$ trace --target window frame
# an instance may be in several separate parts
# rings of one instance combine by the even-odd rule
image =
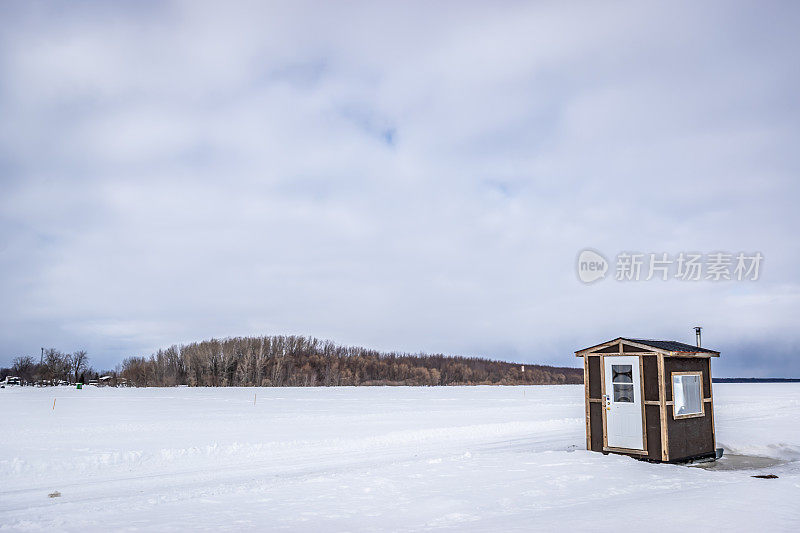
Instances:
[[[705,402],[703,382],[703,371],[681,371],[679,372],[671,372],[670,377],[670,382],[672,397],[673,419],[682,419],[704,417],[705,415]],[[698,377],[700,397],[700,412],[696,413],[682,414],[677,414],[676,409],[674,379],[675,376],[683,376],[685,375],[693,375]]]
[[[625,403],[636,404],[635,400],[636,392],[634,386],[633,365],[629,364],[611,364],[612,372],[612,395],[614,403]],[[630,375],[630,381],[616,381],[614,380],[616,372],[614,369],[616,367],[628,367],[627,373]],[[630,400],[617,400],[617,386],[627,389],[630,388]],[[619,372],[620,375],[627,375],[623,372]]]

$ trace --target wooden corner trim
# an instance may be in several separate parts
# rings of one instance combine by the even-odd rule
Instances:
[[[591,451],[591,417],[589,387],[589,380],[588,359],[584,357],[584,376],[585,396],[586,438],[586,449]]]
[[[601,408],[602,420],[603,442],[603,448],[604,450],[608,447],[607,428],[607,420],[606,413],[605,398],[607,393],[606,389],[605,376],[605,357],[601,357],[600,360],[601,395],[603,399],[602,410]]]
[[[591,352],[610,346],[622,340],[619,336],[618,338],[596,345],[575,352],[576,356],[580,357]]]
[[[659,388],[660,425],[661,435],[661,439],[662,461],[669,461],[669,444],[667,428],[666,384],[665,381],[664,354],[659,354],[657,359]]]
[[[644,452],[648,452],[647,432],[645,398],[645,387],[643,363],[643,356],[639,355],[638,358],[638,362],[640,378],[640,401],[642,425],[642,439]],[[621,342],[620,346],[622,346]]]
[[[717,446],[715,432],[714,412],[713,403],[713,383],[711,369],[711,362],[709,358],[708,363],[709,392],[709,398],[707,399],[710,403],[710,412],[712,432],[712,440],[715,451]],[[706,400],[704,397],[704,401]]]

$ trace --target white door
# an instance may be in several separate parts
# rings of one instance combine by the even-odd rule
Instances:
[[[639,358],[634,356],[604,356],[605,377],[604,406],[606,414],[607,443],[609,447],[643,450],[642,421],[642,400],[640,396],[640,381]]]

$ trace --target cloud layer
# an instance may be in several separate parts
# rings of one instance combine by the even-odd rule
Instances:
[[[0,362],[51,345],[67,350],[86,348],[96,366],[110,366],[126,355],[145,354],[166,345],[216,336],[298,333],[384,349],[466,354],[573,365],[572,351],[618,335],[692,340],[691,325],[705,325],[707,345],[723,350],[718,375],[800,375],[796,318],[800,312],[798,184],[800,125],[797,5],[716,3],[503,4],[387,4],[133,3],[3,4],[0,12]],[[585,287],[575,276],[575,255],[587,246],[604,252],[761,251],[765,257],[761,279],[754,283],[604,282]]]

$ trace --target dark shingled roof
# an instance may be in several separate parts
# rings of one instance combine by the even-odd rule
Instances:
[[[675,341],[661,340],[638,339],[628,338],[622,338],[622,339],[646,345],[663,350],[674,352],[705,353],[711,353],[718,354],[718,351],[702,348],[692,345]]]

